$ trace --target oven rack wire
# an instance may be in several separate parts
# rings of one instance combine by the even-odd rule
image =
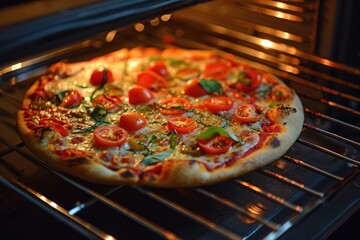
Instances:
[[[180,29],[184,32],[175,45],[182,47],[214,49],[230,53],[280,77],[296,90],[304,103],[305,121],[303,132],[293,147],[282,157],[271,165],[236,179],[210,187],[166,190],[126,186],[108,187],[88,184],[53,170],[29,152],[18,137],[10,141],[5,134],[0,136],[0,182],[85,237],[92,239],[104,239],[123,238],[131,228],[141,228],[154,239],[178,239],[189,238],[190,234],[180,227],[171,227],[162,221],[158,221],[147,214],[142,214],[130,204],[119,198],[118,194],[129,193],[141,197],[142,202],[138,204],[142,207],[152,200],[158,209],[169,212],[176,218],[184,218],[192,223],[194,228],[199,229],[198,238],[209,239],[238,239],[257,238],[274,239],[278,238],[318,208],[332,196],[358,176],[359,158],[359,137],[360,129],[357,121],[359,113],[358,82],[360,70],[346,66],[299,51],[292,52],[287,49],[267,48],[261,45],[261,39],[245,34],[231,34],[230,30],[221,32],[222,28],[211,23],[202,23],[201,32],[198,27],[192,27],[187,23],[199,19],[201,12],[194,12],[190,9],[190,14],[183,13],[170,24],[159,30],[169,32]],[[57,179],[67,188],[74,188],[86,196],[81,199],[76,199],[70,204],[61,201],[31,183],[13,163],[8,156],[21,157],[33,164],[47,175]],[[17,84],[0,89],[0,98],[2,103],[0,107],[1,129],[16,135],[15,117],[21,103],[21,97],[27,87]],[[129,227],[115,231],[99,225],[85,213],[94,211],[93,206],[102,205],[110,209],[113,216],[119,214],[130,220]],[[142,37],[134,37],[134,30],[125,29],[118,32],[121,38],[131,39],[135,45],[142,42],[144,38],[155,47],[162,41],[152,30],[139,33]],[[247,192],[259,201],[253,202],[247,197],[235,197],[226,188],[240,193]],[[321,179],[315,184],[297,176],[295,171],[306,172],[312,179]],[[201,202],[208,207],[218,207],[221,211],[215,208],[208,209],[209,213],[195,209],[191,205],[197,205]],[[251,226],[242,230],[226,222],[228,218],[234,218],[243,226]],[[296,59],[296,61],[277,61],[280,54],[283,59]],[[349,76],[355,80],[344,81],[340,76]],[[168,217],[160,212],[159,217],[164,219]],[[330,75],[334,69],[338,76]],[[264,26],[257,25],[260,30]],[[288,192],[293,194],[282,194]]]

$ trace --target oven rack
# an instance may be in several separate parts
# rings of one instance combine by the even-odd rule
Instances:
[[[139,33],[132,29],[119,30],[119,44],[123,44],[122,38],[130,39],[133,45],[141,44],[145,38],[148,44],[161,47],[161,32],[184,31],[175,43],[179,47],[214,49],[231,53],[259,68],[270,72],[280,77],[299,94],[304,104],[305,120],[303,132],[292,148],[282,157],[271,165],[230,181],[207,187],[169,190],[122,186],[112,187],[86,183],[53,170],[29,152],[16,133],[15,117],[25,90],[31,84],[30,80],[1,88],[0,125],[2,133],[0,137],[0,179],[1,183],[86,238],[95,239],[129,238],[147,236],[151,239],[256,239],[263,238],[267,239],[286,238],[297,226],[306,224],[305,219],[314,216],[318,219],[318,212],[330,211],[329,207],[342,200],[329,214],[334,217],[341,213],[346,215],[345,209],[359,205],[359,124],[357,120],[359,115],[358,80],[360,75],[359,70],[308,54],[298,51],[294,53],[290,51],[264,48],[258,40],[250,35],[237,36],[226,33],[216,32],[217,26],[212,23],[192,26],[186,23],[195,20],[199,17],[190,9],[193,18],[183,21],[186,12],[181,12],[181,18],[174,18],[171,24],[160,27],[155,31],[151,27]],[[65,192],[73,193],[65,195],[51,191],[52,186],[43,186],[37,181],[47,181],[51,185],[54,181]],[[310,231],[302,235],[308,234],[308,239],[319,239],[327,232],[326,228],[321,231]],[[104,226],[101,221],[114,220],[121,224],[119,228]],[[316,222],[310,224],[329,227],[335,223],[323,222]],[[279,53],[285,60],[278,63]],[[297,59],[294,63],[287,59]],[[30,169],[26,171],[24,164]],[[100,220],[94,218],[95,213]]]

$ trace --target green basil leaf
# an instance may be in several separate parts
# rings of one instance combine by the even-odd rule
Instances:
[[[150,165],[164,160],[164,159],[168,157],[173,153],[174,149],[169,149],[169,150],[148,156],[147,156],[143,159],[142,164],[146,165]]]
[[[167,59],[166,61],[168,65],[173,66],[175,66],[185,64],[185,62],[179,59]]]
[[[220,94],[224,93],[221,85],[218,81],[210,79],[210,80],[201,79],[199,82],[199,84],[203,87],[206,92],[211,93],[216,92]]]
[[[211,126],[204,131],[200,133],[197,137],[197,138],[210,139],[211,139],[217,136],[223,136],[231,138],[235,141],[239,141],[239,139],[233,134],[229,133],[224,129],[220,127],[216,126]]]
[[[272,103],[268,106],[270,109],[278,105],[282,104],[282,102],[280,101],[276,101],[278,102],[274,102]]]
[[[170,148],[173,149],[175,148],[177,144],[175,140],[175,136],[176,132],[174,129],[172,132],[171,130],[170,137]]]
[[[240,72],[238,76],[238,82],[239,82],[245,85],[250,85],[253,81],[254,80],[245,73],[247,72]]]
[[[91,114],[90,114],[93,119],[97,122],[103,122],[108,112],[106,108],[99,104],[94,108],[94,109]]]

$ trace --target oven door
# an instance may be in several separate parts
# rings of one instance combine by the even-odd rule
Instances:
[[[165,11],[147,21],[119,27],[62,47],[42,51],[34,57],[19,61],[10,61],[1,68],[0,109],[0,191],[1,195],[0,214],[0,237],[6,239],[82,239],[248,239],[324,239],[359,208],[360,180],[358,167],[360,162],[359,85],[360,70],[325,59],[310,53],[312,46],[297,30],[287,32],[283,27],[287,25],[296,26],[305,24],[298,20],[315,13],[309,11],[299,12],[298,8],[310,9],[305,4],[289,2],[285,11],[283,5],[266,7],[262,1],[229,1],[206,3],[170,13]],[[17,134],[15,118],[25,92],[35,79],[45,71],[48,66],[59,60],[74,61],[85,60],[124,47],[134,47],[139,45],[164,48],[170,46],[189,48],[212,49],[225,53],[231,53],[253,66],[276,75],[297,92],[304,105],[305,121],[302,133],[286,154],[270,165],[229,181],[201,188],[160,189],[124,186],[106,186],[84,182],[50,168],[28,150]],[[239,13],[258,14],[263,21],[252,21],[237,18]],[[279,23],[273,25],[270,20]],[[312,25],[307,30],[311,33]]]

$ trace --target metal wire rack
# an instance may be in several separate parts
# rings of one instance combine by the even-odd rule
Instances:
[[[33,81],[29,76],[38,74],[54,59],[53,55],[39,60],[44,65],[24,64],[28,67],[10,73],[14,76],[0,90],[0,181],[3,185],[0,191],[2,202],[9,204],[6,199],[13,191],[42,210],[72,231],[69,236],[99,239],[151,239],[280,239],[314,213],[341,193],[346,186],[358,181],[360,127],[359,122],[359,88],[360,70],[339,64],[307,53],[288,45],[277,43],[235,28],[239,22],[226,23],[221,11],[209,13],[209,9],[220,8],[219,2],[211,6],[206,4],[174,14],[171,21],[161,23],[159,27],[148,25],[140,33],[132,28],[118,30],[118,37],[108,44],[119,46],[130,43],[134,45],[144,44],[162,47],[162,35],[172,33],[177,37],[174,44],[180,47],[214,49],[233,54],[254,66],[279,76],[300,95],[305,108],[305,122],[302,134],[290,150],[273,164],[230,181],[201,188],[173,189],[158,189],[122,186],[105,186],[87,183],[55,171],[42,162],[26,148],[16,132],[15,117],[24,93]],[[294,34],[283,35],[281,31],[261,24],[252,24],[253,29],[272,35],[280,41],[302,42],[305,37]],[[99,41],[92,40],[72,48],[72,53],[78,49],[89,48],[96,52]],[[359,205],[359,190],[355,188],[344,204]],[[295,7],[291,12],[295,23],[299,18],[308,19],[311,13],[299,13]],[[261,11],[251,2],[261,3],[261,1],[245,1],[248,10]],[[227,5],[228,15],[235,15],[236,11]],[[14,213],[12,206],[0,213]],[[6,230],[0,230],[0,236],[6,236]],[[0,229],[8,225],[0,222]],[[213,21],[198,21],[202,19],[210,19]]]

